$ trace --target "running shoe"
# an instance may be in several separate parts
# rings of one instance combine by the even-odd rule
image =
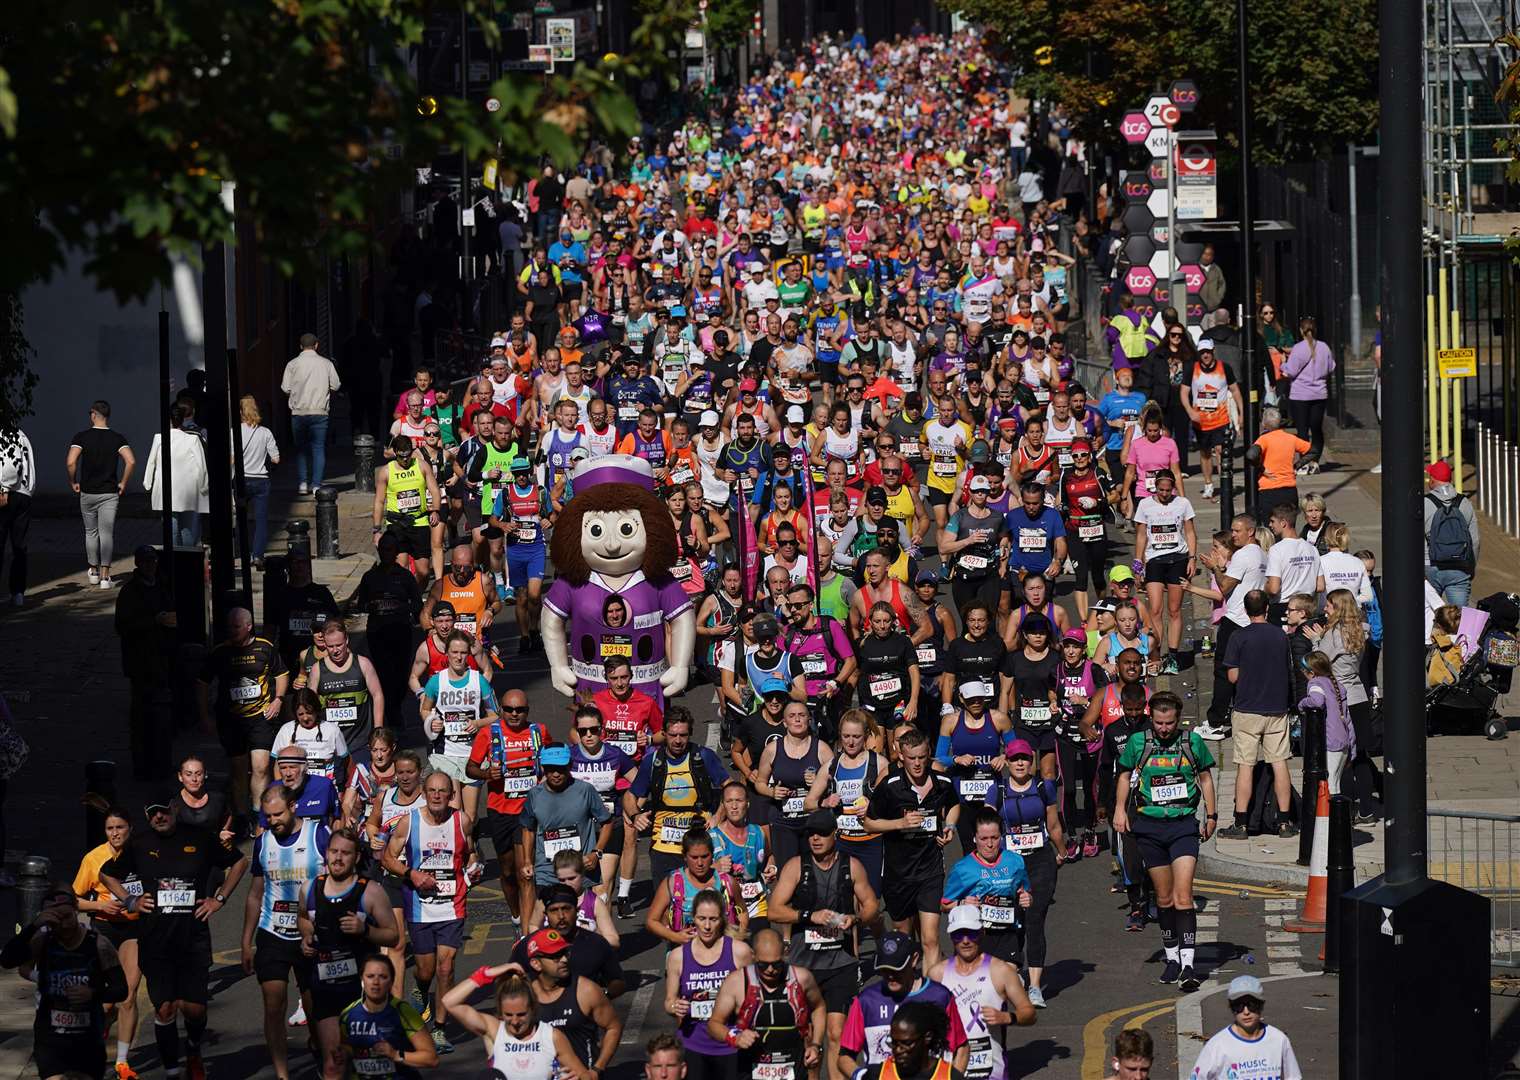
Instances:
[[[1158,980],[1162,984],[1171,984],[1176,983],[1183,970],[1178,960],[1168,958],[1165,963],[1163,970]]]
[[[441,1055],[451,1054],[455,1051],[455,1047],[445,1034],[441,1027],[433,1027],[431,1035],[436,1051]]]
[[[1043,1009],[1047,1007],[1047,1003],[1040,987],[1032,986],[1027,989],[1027,995],[1031,1004],[1038,1009]]]
[[[1145,931],[1146,921],[1144,913],[1140,911],[1130,911],[1126,917],[1125,928],[1126,932],[1141,932]]]
[[[87,578],[91,584],[96,584],[100,581],[100,577],[98,569],[94,567],[90,567],[87,571]]]
[[[1081,853],[1083,858],[1093,858],[1097,856],[1100,850],[1098,836],[1094,833],[1088,833],[1082,844]]]
[[[1078,860],[1081,856],[1081,847],[1079,842],[1075,836],[1066,841],[1065,856],[1065,862],[1073,862]]]
[[[1239,823],[1235,823],[1228,826],[1221,828],[1216,832],[1216,836],[1220,838],[1234,840],[1244,839],[1248,838],[1248,831],[1245,825]]]
[[[138,1074],[126,1061],[117,1061],[114,1067],[115,1074],[118,1080],[138,1080]]]
[[[515,600],[515,588],[508,586],[504,586],[500,589],[504,603],[513,603]]]
[[[1299,825],[1291,821],[1284,821],[1278,823],[1276,832],[1279,837],[1289,838],[1299,835],[1300,831]]]
[[[1201,987],[1201,981],[1192,965],[1181,969],[1179,980],[1179,986],[1183,993],[1194,993]]]
[[[298,1002],[296,1010],[289,1016],[287,1022],[289,1026],[307,1026],[308,1022],[307,1016],[304,1009],[304,1004]]]
[[[623,919],[629,919],[633,917],[634,912],[631,898],[626,896],[618,896],[614,903],[614,914],[616,918]]]
[[[418,1013],[425,1024],[432,1019],[431,1001],[429,997],[425,998],[418,988],[414,986],[408,991],[408,1001]]]
[[[203,1059],[199,1053],[185,1055],[183,1076],[186,1080],[206,1080],[206,1072]]]
[[[1378,823],[1381,819],[1381,816],[1377,814],[1358,814],[1355,818],[1355,823],[1362,825],[1370,825]]]
[[[1201,496],[1205,499],[1212,500],[1215,496],[1215,489],[1212,483],[1204,485],[1201,491]]]
[[[1159,673],[1163,675],[1174,675],[1179,674],[1180,670],[1179,664],[1175,654],[1169,652],[1161,664]]]
[[[1222,741],[1229,737],[1229,729],[1224,727],[1217,727],[1206,721],[1194,729],[1199,737],[1209,741]]]

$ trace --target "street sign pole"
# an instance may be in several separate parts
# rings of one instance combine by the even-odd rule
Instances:
[[[1178,146],[1177,128],[1173,126],[1168,131],[1167,181],[1168,185],[1168,256],[1169,260],[1168,283],[1168,295],[1170,306],[1177,310],[1183,326],[1187,325],[1187,293],[1186,280],[1181,271],[1177,254],[1177,232],[1176,225]]]
[[[1249,58],[1245,0],[1237,0],[1238,89],[1240,160],[1240,201],[1242,282],[1244,293],[1241,303],[1241,381],[1248,387],[1244,399],[1243,440],[1248,448],[1258,436],[1258,399],[1262,392],[1262,382],[1256,371],[1256,284],[1252,233],[1251,186],[1251,100],[1249,92]],[[1258,496],[1256,468],[1247,465],[1244,478],[1245,504],[1247,512],[1254,512]]]

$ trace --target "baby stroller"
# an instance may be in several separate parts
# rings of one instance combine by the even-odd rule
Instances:
[[[1457,636],[1462,658],[1460,668],[1452,671],[1452,680],[1428,688],[1425,697],[1427,730],[1450,729],[1464,731],[1481,730],[1490,739],[1503,739],[1507,733],[1507,724],[1494,708],[1497,698],[1510,690],[1515,667],[1520,665],[1520,640],[1516,637],[1520,624],[1520,598],[1513,594],[1495,593],[1479,601],[1476,607],[1464,608],[1461,628]]]

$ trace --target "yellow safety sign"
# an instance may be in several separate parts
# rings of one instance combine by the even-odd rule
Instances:
[[[1461,348],[1439,349],[1438,354],[1439,375],[1444,378],[1468,378],[1476,376],[1476,348]]]

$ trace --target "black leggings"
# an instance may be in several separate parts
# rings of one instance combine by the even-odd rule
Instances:
[[[1324,421],[1327,405],[1327,399],[1301,401],[1290,399],[1289,403],[1291,416],[1298,436],[1308,440],[1311,444],[1308,457],[1318,461],[1322,453],[1324,442]]]
[[[1096,756],[1088,751],[1085,743],[1058,736],[1056,740],[1058,759],[1058,772],[1061,782],[1061,818],[1069,840],[1075,838],[1076,831],[1092,829],[1094,815],[1092,811],[1097,764]]]
[[[1024,963],[1026,967],[1045,967],[1047,952],[1045,928],[1046,919],[1056,885],[1057,868],[1054,845],[1048,842],[1038,851],[1025,856],[1025,863],[1031,884],[1032,903],[1028,909],[1024,909],[1022,922]]]
[[[1375,765],[1368,750],[1372,743],[1372,707],[1370,702],[1364,701],[1348,706],[1357,745],[1355,753],[1349,764],[1351,791],[1356,795],[1358,814],[1382,816],[1381,804],[1383,780],[1382,775]]]
[[[1380,644],[1375,644],[1369,639],[1365,647],[1359,667],[1359,673],[1361,681],[1369,694],[1377,687],[1377,671],[1381,648]]]
[[[1207,720],[1213,727],[1228,726],[1235,686],[1228,678],[1228,670],[1223,662],[1228,641],[1238,627],[1230,618],[1222,618],[1217,625],[1215,645],[1214,682],[1212,701],[1207,713]]]
[[[685,1056],[685,1080],[738,1080],[738,1055],[734,1053],[719,1055],[688,1052]]]

